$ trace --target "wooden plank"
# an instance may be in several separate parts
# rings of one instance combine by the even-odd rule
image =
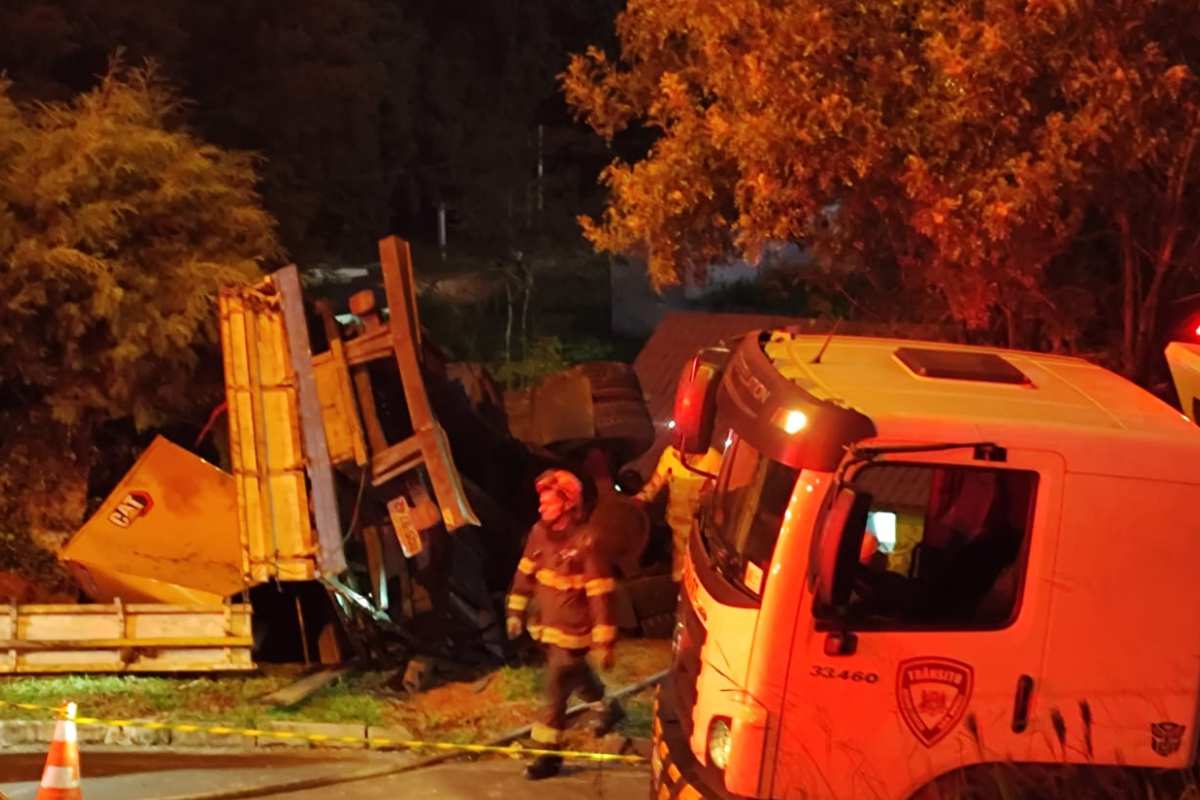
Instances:
[[[169,638],[131,638],[48,640],[18,639],[0,640],[0,650],[31,651],[60,650],[94,650],[128,648],[188,648],[253,647],[253,637],[171,637]]]
[[[344,571],[347,565],[342,544],[342,536],[332,467],[327,449],[311,361],[312,357],[297,268],[290,264],[272,275],[272,279],[278,289],[284,317],[287,343],[296,377],[306,465],[310,482],[317,530],[321,572],[326,575],[336,575]]]
[[[419,325],[416,321],[410,248],[407,242],[393,235],[380,241],[379,249],[390,318],[387,327],[395,357],[400,371],[403,389],[414,432],[429,429],[434,423],[434,418],[421,373],[418,355]]]
[[[29,674],[27,675],[78,673],[148,673],[155,674],[175,672],[184,673],[219,672],[249,672],[258,668],[248,659],[244,661],[179,663],[165,666],[160,663],[149,663],[133,662],[128,664],[100,662],[96,663],[62,664],[19,664],[16,668],[10,669],[0,663],[0,674]]]
[[[363,365],[371,361],[389,358],[392,352],[391,340],[390,335],[386,327],[382,326],[376,329],[365,332],[345,342],[345,355],[347,363],[352,366]]]
[[[53,614],[69,614],[73,616],[104,615],[114,615],[122,608],[126,614],[137,615],[176,615],[187,613],[203,616],[224,617],[226,607],[230,608],[234,615],[250,615],[251,605],[239,603],[218,607],[203,607],[162,603],[103,604],[93,603],[68,603],[66,604],[20,604],[15,607],[21,616]],[[0,615],[7,613],[14,607],[10,604],[0,605]]]
[[[243,604],[211,608],[147,604],[117,605],[65,604],[0,607],[0,674],[87,672],[168,672],[253,670],[250,606]]]
[[[371,459],[371,477],[373,486],[379,486],[407,471],[419,466],[422,460],[421,442],[418,436],[412,436],[399,443],[377,452]]]
[[[244,574],[249,581],[312,579],[316,571],[314,534],[310,517],[295,378],[286,341],[285,324],[278,294],[268,280],[258,286],[222,290],[220,296],[222,344],[230,428],[232,469],[237,487]],[[297,558],[304,561],[297,572]]]
[[[336,622],[331,620],[323,625],[317,639],[318,659],[320,664],[340,664],[344,659],[338,632],[338,626]]]
[[[246,398],[250,408],[253,459],[245,465],[233,464],[236,474],[250,473],[256,497],[254,505],[258,510],[255,528],[259,535],[249,538],[252,543],[248,556],[250,565],[261,564],[263,555],[278,557],[279,551],[276,539],[275,494],[274,489],[278,481],[269,475],[273,465],[267,447],[268,427],[276,415],[267,416],[262,379],[263,366],[259,349],[261,336],[254,328],[257,317],[247,315],[242,318],[248,329],[245,334],[248,345],[249,382]],[[271,572],[261,573],[251,569],[250,581],[267,579]],[[285,415],[289,416],[290,406],[285,406]],[[267,550],[268,539],[275,545]],[[227,388],[237,390],[237,385]],[[265,488],[266,497],[261,496]]]
[[[383,560],[383,552],[380,534],[380,529],[374,526],[367,526],[362,529],[362,538],[367,558],[367,565],[371,580],[372,594],[376,607],[385,611],[389,608],[387,580]]]
[[[285,707],[297,705],[322,688],[330,684],[348,672],[348,666],[329,669],[323,669],[306,676],[264,697],[264,702],[277,707]]]
[[[410,248],[406,241],[392,236],[381,240],[379,246],[381,265],[390,315],[388,326],[414,433],[421,443],[421,451],[447,531],[452,531],[464,526],[480,524],[463,492],[444,432],[433,415],[419,361],[420,327],[416,312],[415,291]]]

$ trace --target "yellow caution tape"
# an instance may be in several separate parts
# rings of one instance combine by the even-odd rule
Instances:
[[[583,751],[541,749],[524,747],[517,743],[506,746],[441,742],[373,737],[339,736],[246,728],[141,720],[108,719],[76,715],[73,719],[76,724],[117,728],[128,727],[150,730],[168,730],[181,732],[247,736],[326,743],[366,744],[367,746],[452,751],[481,754],[501,754],[516,758],[530,756],[549,755],[560,756],[565,759],[636,764],[646,763],[646,759],[638,755],[621,755]],[[65,716],[64,707],[47,706],[0,700],[0,707],[49,712],[60,718]]]

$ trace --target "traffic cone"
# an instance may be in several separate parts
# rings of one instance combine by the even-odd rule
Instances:
[[[75,720],[76,703],[67,703],[65,717],[56,721],[55,728],[39,789],[35,800],[82,800],[77,732]]]

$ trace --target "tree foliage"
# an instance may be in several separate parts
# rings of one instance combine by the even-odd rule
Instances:
[[[210,367],[216,332],[214,296],[220,286],[258,277],[261,263],[281,256],[273,220],[260,203],[254,157],[248,154],[224,151],[206,143],[178,125],[181,101],[151,68],[127,69],[116,66],[92,90],[67,101],[20,107],[9,96],[9,83],[0,81],[0,416],[6,434],[0,448],[0,493],[9,501],[18,495],[13,486],[41,485],[46,496],[31,491],[29,499],[66,505],[67,479],[86,482],[91,432],[106,420],[132,418],[143,427],[219,397]]]
[[[71,101],[21,109],[0,93],[0,289],[4,323],[0,328],[0,382],[7,390],[45,404],[56,419],[69,425],[92,413],[107,418],[131,415],[144,425],[160,421],[165,413],[186,404],[192,395],[197,346],[214,341],[214,297],[219,286],[254,279],[262,261],[280,256],[272,219],[261,207],[252,155],[219,150],[174,125],[180,102],[150,69],[114,70],[93,90]]]
[[[828,263],[868,275],[885,306],[945,311],[972,330],[994,329],[1011,344],[1070,347],[1092,331],[1091,320],[1103,315],[1122,319],[1125,369],[1137,375],[1145,366],[1162,297],[1196,266],[1200,218],[1195,213],[1200,170],[1194,151],[1200,120],[1200,91],[1194,63],[1200,42],[1195,4],[1186,0],[973,0],[899,0],[867,4],[848,0],[737,0],[716,4],[692,0],[632,0],[617,20],[619,57],[594,48],[574,58],[563,79],[567,97],[579,115],[604,137],[640,124],[659,132],[647,157],[632,163],[614,161],[604,174],[611,201],[601,216],[581,219],[586,234],[600,250],[644,252],[661,284],[736,247],[753,256],[767,241],[788,240],[807,242]],[[1094,237],[1103,247],[1084,247]]]

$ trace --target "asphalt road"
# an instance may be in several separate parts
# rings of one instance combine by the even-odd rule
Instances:
[[[197,800],[207,794],[215,795],[330,777],[344,777],[403,763],[407,756],[392,754],[306,752],[182,753],[168,751],[84,750],[81,761],[83,795],[89,800]],[[521,761],[497,760],[453,762],[411,772],[317,788],[279,793],[256,793],[251,796],[279,800],[386,800],[402,797],[509,800],[536,795],[541,800],[568,800],[572,798],[639,798],[647,795],[649,777],[647,768],[583,764],[568,766],[558,778],[532,784],[521,776]],[[44,752],[0,755],[0,790],[11,800],[34,800],[44,760]]]

